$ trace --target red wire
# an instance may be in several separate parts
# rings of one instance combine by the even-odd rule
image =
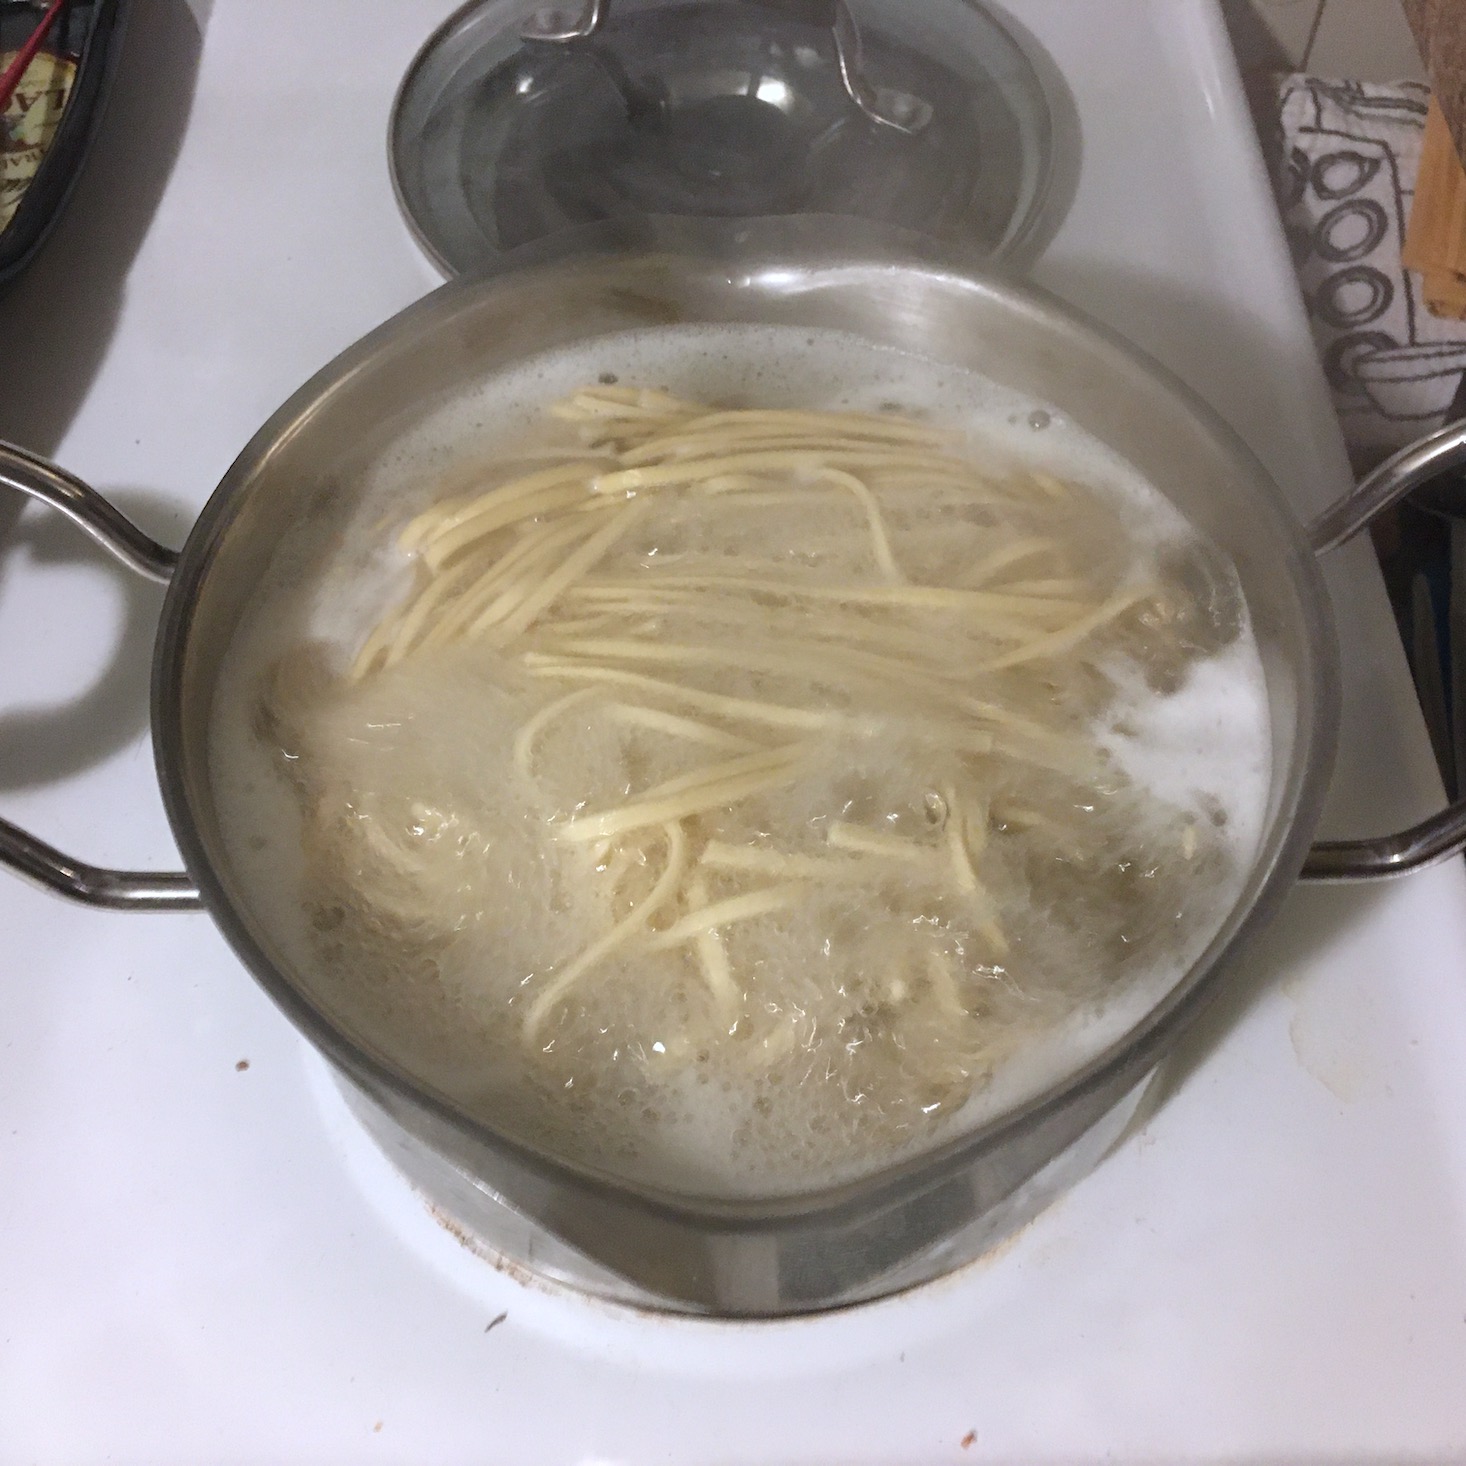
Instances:
[[[11,64],[0,76],[0,114],[6,110],[15,91],[50,30],[65,0],[52,0],[41,20],[15,57]]]

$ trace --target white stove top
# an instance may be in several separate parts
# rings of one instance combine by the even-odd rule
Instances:
[[[1329,1460],[1466,1458],[1466,881],[1458,862],[1382,889],[1299,893],[1168,1074],[1165,1099],[1140,1132],[993,1258],[910,1296],[819,1321],[735,1326],[645,1318],[517,1283],[472,1257],[422,1212],[351,1123],[321,1065],[248,979],[203,916],[104,916],[0,880],[0,1462],[805,1462]],[[191,112],[176,77],[188,60],[182,0],[138,0],[131,54],[108,128],[61,232],[0,313],[0,432],[50,452],[175,542],[256,425],[319,364],[435,283],[393,206],[382,147],[390,98],[416,47],[454,0],[221,0],[207,17]],[[1344,488],[1347,471],[1218,17],[1208,0],[1009,0],[1071,87],[1084,145],[1076,196],[1038,278],[1152,350],[1212,400],[1308,511]],[[165,867],[176,862],[152,777],[143,685],[157,595],[125,585],[65,526],[29,510],[0,548],[0,812],[92,861]],[[1351,703],[1329,833],[1368,833],[1431,808],[1440,792],[1374,563],[1358,545],[1335,558]],[[183,140],[155,210],[174,122]]]

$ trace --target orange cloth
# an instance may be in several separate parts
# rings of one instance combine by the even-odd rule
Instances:
[[[1438,316],[1466,320],[1466,177],[1439,104],[1433,98],[1427,118],[1414,200],[1402,253],[1403,264],[1422,273],[1424,299],[1429,309]]]

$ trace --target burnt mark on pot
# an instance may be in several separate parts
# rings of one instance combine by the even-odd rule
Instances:
[[[556,1290],[527,1268],[491,1248],[467,1228],[436,1206],[429,1203],[428,1208],[430,1214],[463,1248],[524,1287],[554,1295]]]

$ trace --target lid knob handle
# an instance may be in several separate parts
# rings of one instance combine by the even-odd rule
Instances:
[[[866,73],[860,30],[845,0],[753,0],[767,8],[790,12],[829,28],[833,37],[842,81],[847,95],[866,117],[877,124],[909,135],[919,132],[931,122],[934,108],[919,96],[873,83]],[[520,31],[526,41],[566,44],[587,40],[598,32],[608,19],[611,0],[584,0],[580,7],[552,5],[535,10]]]

